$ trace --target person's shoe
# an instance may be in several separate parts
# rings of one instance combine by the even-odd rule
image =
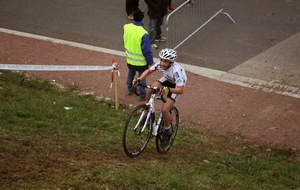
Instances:
[[[126,17],[130,20],[133,20],[133,14],[130,14]]]
[[[169,145],[170,138],[172,135],[172,133],[171,129],[167,130],[164,129],[163,135],[161,143],[162,148],[163,147],[165,147]]]
[[[127,95],[131,96],[132,94],[133,96],[133,92],[132,91],[128,91]]]
[[[166,147],[170,144],[169,143],[171,135],[169,135],[163,134],[163,135],[161,143],[161,147]]]
[[[192,7],[191,3],[188,3],[185,5],[187,8],[191,8]]]
[[[167,11],[169,13],[171,13],[174,9],[173,10],[172,6],[168,6]]]
[[[145,101],[147,99],[145,97],[141,97],[140,96],[139,101]]]
[[[160,38],[156,38],[155,41],[158,42],[166,42],[167,41],[166,37],[162,36]]]
[[[151,44],[151,48],[154,49],[158,49],[158,48],[157,44]]]

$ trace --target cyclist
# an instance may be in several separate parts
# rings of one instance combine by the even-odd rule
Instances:
[[[171,115],[169,111],[178,98],[179,98],[180,94],[183,94],[184,88],[187,80],[187,76],[184,69],[177,63],[175,61],[177,57],[177,52],[173,49],[166,48],[161,50],[159,54],[160,60],[154,64],[149,68],[143,72],[139,78],[133,80],[134,85],[136,85],[142,80],[146,78],[155,71],[159,70],[163,76],[157,81],[152,84],[152,86],[155,86],[161,89],[161,93],[167,94],[166,102],[162,104],[161,111],[163,116],[164,124],[164,130],[162,146],[166,146],[167,145],[172,134],[171,127],[171,119],[172,121]],[[149,101],[152,92],[148,89],[146,97],[146,101]]]

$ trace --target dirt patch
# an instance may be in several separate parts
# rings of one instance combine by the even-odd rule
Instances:
[[[184,94],[180,99],[177,105],[180,111],[180,119],[192,123],[181,127],[199,127],[214,131],[219,134],[236,136],[240,136],[255,142],[261,143],[272,148],[291,148],[295,150],[300,150],[300,100],[293,98],[238,86],[217,81],[188,72],[188,83]],[[110,66],[113,59],[120,64],[120,73],[119,84],[120,100],[128,103],[139,104],[138,98],[134,96],[127,96],[125,83],[127,74],[126,61],[124,57],[87,50],[54,43],[16,36],[8,34],[0,33],[1,44],[0,49],[0,56],[1,64],[30,64],[53,65],[89,65]],[[80,86],[84,91],[92,93],[98,96],[110,97],[114,98],[114,88],[110,89],[111,79],[111,71],[95,71],[83,72],[79,71],[65,72],[44,71],[42,72],[27,72],[40,78],[45,79],[64,85],[69,85],[74,84]],[[157,73],[147,79],[150,84],[160,75]]]

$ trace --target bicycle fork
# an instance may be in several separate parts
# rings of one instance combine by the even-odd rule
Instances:
[[[157,136],[158,130],[162,120],[162,114],[161,112],[157,121],[156,123],[156,121],[154,109],[150,108],[150,110],[148,111],[143,111],[137,123],[134,128],[135,131],[137,129],[139,124],[143,121],[143,126],[139,131],[139,133],[145,132],[144,131],[147,126],[149,120],[151,119],[150,125],[151,123],[152,127],[152,136]],[[145,119],[143,118],[146,117]]]
[[[155,114],[153,111],[153,119],[154,117],[152,124],[153,122],[153,127],[152,134],[153,136],[157,136],[158,130],[162,120],[162,114],[161,112],[158,119],[156,124],[155,121]]]
[[[146,111],[143,111],[139,118],[139,119],[134,128],[135,132],[136,130],[143,120],[144,124],[143,122],[143,126],[140,130],[139,133],[145,132],[144,131],[147,125],[148,121],[150,117],[150,114],[149,114],[148,115]],[[145,115],[146,113],[147,115],[145,121],[144,119]],[[149,113],[150,113],[151,112],[147,112]]]

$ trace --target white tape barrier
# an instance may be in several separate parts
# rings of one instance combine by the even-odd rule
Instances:
[[[107,70],[111,70],[115,67],[113,66],[92,66],[72,65],[74,66],[70,65],[28,65],[10,64],[0,64],[0,70],[14,70],[41,71],[92,71]]]

